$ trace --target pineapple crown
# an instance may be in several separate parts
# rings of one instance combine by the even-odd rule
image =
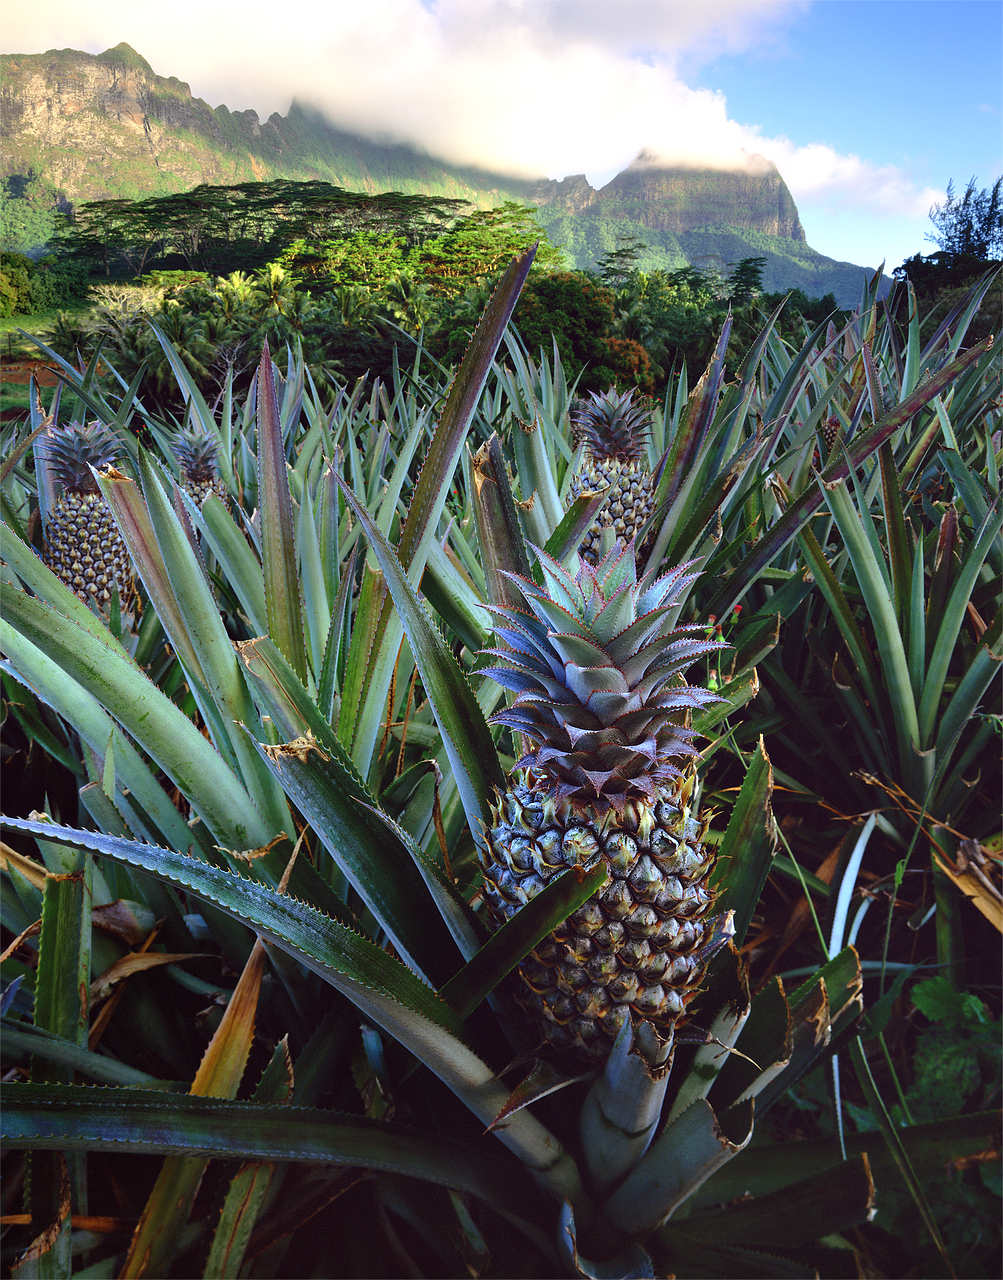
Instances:
[[[594,568],[583,561],[574,576],[546,553],[534,547],[544,578],[544,587],[511,573],[530,610],[491,607],[508,625],[495,630],[512,650],[484,650],[512,665],[483,672],[517,695],[510,707],[493,715],[492,722],[514,728],[536,745],[517,764],[537,771],[558,800],[571,797],[593,805],[597,813],[621,809],[627,800],[643,796],[654,800],[659,786],[680,775],[694,755],[693,732],[682,723],[688,710],[724,700],[703,688],[686,685],[681,674],[696,658],[725,646],[722,641],[706,639],[697,625],[667,630],[669,609],[698,574],[686,572],[692,564],[682,564],[643,589],[638,582],[633,543],[618,543]]]
[[[171,445],[186,478],[210,481],[215,478],[218,449],[218,441],[202,429],[187,428],[177,434]]]
[[[97,419],[88,424],[72,422],[64,429],[46,433],[46,456],[57,485],[65,491],[95,493],[99,490],[90,468],[102,470],[116,463],[121,447],[109,428]]]
[[[594,458],[611,458],[627,462],[639,462],[645,452],[651,417],[649,409],[634,399],[635,391],[631,389],[619,394],[613,385],[605,393],[593,392],[589,400],[579,400],[571,410],[571,419],[575,434],[576,443],[584,443]]]

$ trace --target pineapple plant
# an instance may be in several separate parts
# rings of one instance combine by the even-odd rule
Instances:
[[[196,506],[200,508],[209,493],[215,493],[224,504],[228,506],[228,494],[225,482],[219,472],[217,463],[218,441],[204,430],[190,428],[179,433],[173,443],[173,449],[180,466],[182,487],[188,492]]]
[[[113,589],[117,589],[120,605],[127,609],[135,596],[135,584],[130,557],[107,502],[100,493],[93,472],[116,466],[121,449],[108,427],[96,419],[89,424],[72,423],[64,429],[47,433],[45,440],[45,457],[58,494],[46,520],[43,544],[43,560],[83,602],[95,601],[102,609],[110,604]]]
[[[559,874],[483,946],[461,901],[474,887],[466,850],[499,820],[505,776],[483,718],[490,689],[471,688],[473,640],[457,667],[454,641],[414,588],[438,525],[465,440],[463,403],[479,404],[479,379],[461,369],[432,442],[396,554],[359,492],[340,490],[371,544],[398,612],[358,609],[338,627],[347,662],[329,663],[336,687],[317,700],[265,630],[237,656],[256,703],[238,723],[224,691],[235,660],[213,608],[163,609],[163,626],[176,650],[189,638],[213,668],[204,687],[215,743],[172,697],[87,621],[50,604],[51,576],[12,526],[0,521],[3,672],[40,692],[102,767],[102,785],[80,790],[94,823],[81,831],[34,819],[4,819],[20,843],[4,866],[3,922],[20,945],[5,958],[3,1139],[13,1158],[32,1152],[23,1225],[11,1224],[7,1251],[33,1246],[27,1264],[63,1274],[307,1274],[321,1257],[358,1259],[353,1274],[496,1275],[844,1275],[848,1251],[821,1242],[873,1217],[874,1201],[898,1174],[872,1133],[847,1137],[871,1158],[843,1158],[837,1138],[745,1147],[756,1121],[804,1074],[847,1043],[861,1079],[873,1084],[853,1029],[862,1004],[861,966],[848,944],[795,990],[775,978],[750,995],[744,956],[721,955],[701,982],[700,1017],[712,1038],[667,1071],[642,1023],[631,1046],[630,1023],[588,1088],[554,1091],[549,1063],[515,1088],[504,1080],[512,1049],[484,996],[518,966],[529,945],[588,900],[602,876],[603,852],[585,875]],[[585,608],[552,571],[540,599],[518,600],[506,625],[519,642],[498,664],[530,665],[532,678],[567,719],[565,773],[548,782],[545,759],[521,768],[527,801],[564,813],[576,785],[610,855],[610,830],[649,802],[645,789],[697,812],[687,777],[684,705],[639,735],[657,700],[687,692],[662,670],[679,656],[666,612],[674,590],[645,599],[626,572],[624,590],[601,564],[581,577]],[[164,890],[208,906],[202,920],[229,971],[244,966],[239,995],[209,1047],[189,1011],[203,1006],[204,978],[181,1009],[176,985],[145,1001],[142,1023],[119,1004],[99,1052],[85,1046],[92,975],[113,959],[90,915],[128,884],[142,915],[159,920]],[[440,725],[423,739],[456,785],[443,821],[453,874],[422,856],[438,839],[431,805],[402,815],[397,790],[377,789],[388,757],[378,737],[401,647],[399,621]],[[744,940],[775,858],[769,757],[759,741],[722,840],[719,912],[733,909],[736,941]],[[109,1237],[103,1261],[80,1256],[73,1222],[125,1153],[149,1161],[153,1129],[171,1143],[158,1186],[121,1176],[134,1236]],[[999,1116],[987,1113],[887,1131],[929,1170],[986,1150]],[[168,530],[161,559],[175,591],[209,589],[178,514],[156,483],[147,495]],[[292,521],[274,521],[289,552],[265,593],[313,623],[295,584],[309,569]],[[146,1010],[162,1042],[185,1050],[174,1087],[212,1075],[220,1096],[170,1090],[148,1074]],[[977,348],[922,383],[896,410],[926,431],[935,411],[921,408],[979,356]],[[647,762],[631,774],[611,727],[589,736],[574,699],[603,722],[612,694],[629,704],[616,728]],[[998,640],[969,664],[956,723],[977,706],[998,666]],[[574,618],[584,615],[593,634],[603,610],[624,685],[593,673],[602,662]],[[274,440],[275,476],[286,476],[279,416],[269,393],[245,419]],[[251,557],[220,561],[221,573],[252,603],[262,571]],[[202,950],[175,909],[158,936],[173,955]],[[294,1003],[265,996],[257,934]],[[336,697],[362,690],[342,719],[353,731],[351,759],[331,721]],[[833,883],[835,951],[852,926],[849,896]],[[284,1208],[307,1193],[321,1217],[292,1233]],[[276,1046],[263,1076],[256,1055],[238,1082],[251,1040]],[[324,644],[306,649],[311,688],[321,681]],[[539,849],[542,880],[554,844],[535,832],[523,847]],[[541,705],[533,751],[543,757],[550,725]],[[188,823],[166,791],[164,778],[202,820]],[[62,1152],[78,1171],[65,1209]],[[751,559],[737,544],[725,591]],[[218,1196],[198,1192],[211,1154]],[[280,487],[262,482],[262,525]],[[308,839],[310,856],[289,861],[293,837]],[[784,383],[781,393],[793,424],[800,405]],[[602,767],[572,758],[579,743]],[[312,496],[304,452],[295,461]],[[285,829],[290,846],[264,850]],[[269,1251],[243,1257],[252,1238]],[[494,337],[508,318],[494,307]]]
[[[716,896],[708,883],[714,857],[703,841],[708,821],[694,810],[693,733],[685,724],[687,711],[721,699],[703,688],[687,686],[680,673],[698,657],[720,646],[691,627],[669,630],[666,619],[680,592],[697,577],[683,564],[645,588],[638,584],[633,543],[619,543],[594,567],[583,559],[575,576],[547,554],[537,551],[546,587],[511,574],[530,610],[495,608],[506,624],[495,631],[512,648],[486,650],[509,664],[486,673],[517,695],[510,707],[492,716],[532,743],[492,808],[483,870],[490,920],[498,928],[563,868],[606,861],[611,882],[533,950],[521,966],[518,1000],[550,1044],[605,1058],[626,1018],[647,1019],[666,1038],[693,998],[708,960],[724,939],[709,912]]]
[[[608,501],[581,543],[580,556],[593,566],[600,560],[603,531],[611,527],[615,538],[627,542],[639,535],[652,514],[654,503],[654,478],[648,467],[646,447],[650,424],[650,411],[636,400],[633,388],[619,394],[612,385],[605,393],[592,393],[590,399],[577,402],[570,414],[577,444],[582,450],[581,464],[572,477],[567,500],[568,507],[584,491],[600,491],[613,487]],[[639,559],[643,559],[644,547],[639,544]]]

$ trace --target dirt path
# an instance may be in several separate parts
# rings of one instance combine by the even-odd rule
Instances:
[[[55,387],[59,381],[56,371],[56,366],[47,365],[32,361],[20,361],[0,364],[0,382],[9,382],[14,384],[27,385],[33,372],[38,386]]]

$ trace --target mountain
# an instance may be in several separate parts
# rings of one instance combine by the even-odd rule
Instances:
[[[728,266],[749,257],[764,257],[763,286],[768,293],[799,287],[809,296],[821,297],[832,291],[841,306],[855,306],[867,269],[822,255],[808,246],[795,203],[776,165],[761,155],[752,155],[731,169],[700,169],[666,165],[648,150],[642,150],[630,166],[597,191],[580,174],[538,185],[530,196],[552,243],[561,245],[573,266],[587,270],[625,239],[633,238],[647,246],[636,261],[641,270],[676,269],[691,265],[727,273]]]
[[[629,221],[659,232],[683,234],[708,224],[738,224],[770,236],[805,241],[795,202],[774,163],[759,155],[748,156],[733,168],[702,169],[665,166],[655,154],[643,149],[630,166],[597,192],[579,175],[540,186],[534,200],[551,209],[559,209],[579,215],[589,213]]]
[[[464,199],[482,210],[510,200],[535,206],[552,243],[562,246],[572,267],[590,269],[625,236],[641,240],[647,247],[637,264],[643,269],[712,266],[722,270],[746,257],[765,256],[764,287],[769,291],[799,287],[812,297],[832,291],[841,305],[856,305],[866,269],[827,258],[808,247],[795,203],[774,164],[756,155],[731,170],[670,167],[646,150],[601,190],[592,189],[584,175],[536,180],[450,164],[402,144],[371,139],[337,129],[312,107],[294,101],[286,117],[275,113],[262,123],[254,110],[233,111],[192,96],[189,85],[174,77],[159,77],[143,57],[124,42],[96,56],[70,49],[0,57],[0,127],[4,141],[0,177],[36,175],[56,190],[63,207],[91,200],[128,199],[186,191],[200,184],[224,185],[281,178],[324,181],[355,191],[398,191]]]
[[[402,145],[375,141],[332,128],[317,111],[295,102],[286,117],[275,113],[262,123],[254,110],[232,112],[224,105],[212,108],[175,77],[161,77],[125,42],[96,56],[65,48],[36,55],[0,56],[0,128],[4,141],[1,176],[40,174],[70,203],[171,194],[203,184],[225,185],[274,179],[322,180],[347,189],[374,192],[392,190],[465,199],[484,209],[509,199],[525,201],[532,183],[506,175],[449,165]]]

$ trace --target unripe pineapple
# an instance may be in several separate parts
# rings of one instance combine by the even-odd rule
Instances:
[[[517,695],[511,707],[492,717],[532,742],[493,808],[484,861],[485,894],[491,923],[498,928],[563,868],[606,860],[612,881],[534,949],[520,967],[518,999],[550,1043],[605,1058],[625,1018],[647,1019],[665,1036],[696,993],[707,961],[722,941],[707,915],[715,897],[708,883],[714,855],[702,842],[708,824],[692,809],[694,733],[684,724],[688,711],[722,699],[702,688],[687,686],[680,673],[697,658],[721,646],[694,627],[667,629],[668,608],[694,577],[683,564],[643,591],[637,580],[633,545],[619,544],[594,568],[584,561],[575,578],[547,554],[537,551],[546,589],[511,574],[530,610],[495,608],[505,624],[495,631],[513,650],[487,650],[510,665],[485,672]]]
[[[214,492],[224,504],[228,506],[228,491],[217,467],[218,441],[207,433],[196,429],[187,429],[179,434],[173,443],[173,448],[181,469],[181,484],[191,497],[195,505],[200,508],[205,498],[210,492]]]
[[[94,600],[103,608],[110,602],[113,588],[117,587],[122,610],[130,608],[136,592],[131,559],[110,510],[98,487],[90,468],[101,471],[116,464],[121,449],[109,429],[97,419],[88,425],[73,423],[66,429],[49,432],[46,437],[47,459],[59,493],[45,525],[42,559],[83,602]]]
[[[599,561],[604,528],[612,527],[615,539],[629,541],[637,536],[652,514],[654,481],[648,468],[646,447],[650,424],[650,411],[635,401],[633,389],[619,394],[612,385],[605,393],[592,393],[589,401],[580,401],[572,408],[571,417],[577,443],[584,446],[581,466],[572,479],[568,499],[568,506],[584,491],[602,491],[612,485],[613,491],[599,516],[582,541],[579,555],[593,566]],[[639,548],[639,558],[643,559],[643,548]]]

